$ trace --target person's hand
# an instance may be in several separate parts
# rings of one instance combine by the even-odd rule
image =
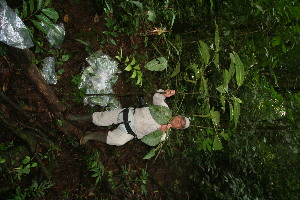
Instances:
[[[168,89],[164,91],[166,93],[162,94],[166,97],[170,97],[174,95],[175,94],[175,90],[172,90]]]
[[[160,131],[161,130],[163,132],[165,132],[169,129],[171,128],[171,124],[167,124],[169,125],[161,125]]]

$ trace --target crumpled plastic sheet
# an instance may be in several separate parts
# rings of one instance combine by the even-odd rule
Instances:
[[[55,58],[53,57],[46,57],[43,61],[43,63],[42,74],[48,84],[56,84],[57,82],[57,76],[55,72]]]
[[[118,78],[118,73],[121,73],[118,69],[118,63],[110,57],[106,55],[100,50],[92,55],[86,59],[90,66],[84,69],[81,78],[81,83],[79,86],[80,89],[83,89],[86,94],[109,94],[114,93],[113,86],[116,82]],[[110,109],[121,108],[120,102],[112,95],[106,95],[102,96],[98,95],[92,95],[90,96],[85,96],[84,101],[85,105],[89,104],[93,106],[95,105],[106,106]]]
[[[7,6],[7,4],[5,0],[0,0],[0,41],[1,41],[10,46],[11,46],[22,49],[26,49],[34,46],[33,45],[31,38],[27,29],[23,22],[11,8]]]
[[[41,25],[48,31],[47,36],[47,38],[52,47],[60,48],[63,42],[65,35],[65,29],[63,23],[58,24],[54,25],[55,29],[55,30],[47,26],[43,23],[41,21]]]

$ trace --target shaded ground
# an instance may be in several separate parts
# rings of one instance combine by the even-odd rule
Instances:
[[[45,164],[53,165],[52,180],[55,184],[43,198],[51,200],[62,199],[122,199],[126,198],[131,199],[166,199],[170,198],[179,199],[187,199],[188,184],[185,184],[187,177],[184,177],[184,173],[178,171],[174,162],[164,160],[164,153],[161,153],[157,160],[153,164],[153,160],[146,161],[142,158],[152,149],[139,141],[131,141],[124,146],[120,147],[111,146],[94,142],[90,142],[83,147],[78,145],[79,138],[72,136],[67,136],[62,133],[56,133],[61,135],[56,143],[63,151],[50,153],[54,159],[50,161],[45,161]],[[93,51],[96,51],[100,49],[99,37],[105,29],[104,20],[101,14],[99,18],[99,22],[94,22],[95,12],[95,7],[88,1],[78,5],[68,2],[58,2],[53,5],[60,13],[61,20],[64,24],[66,32],[66,36],[61,49],[71,56],[69,60],[56,68],[56,70],[64,69],[64,73],[60,75],[58,84],[51,86],[60,100],[68,107],[65,114],[72,113],[87,113],[91,111],[90,107],[74,102],[72,94],[76,88],[71,82],[72,78],[80,73],[83,68],[87,66],[85,59],[88,55],[83,44],[76,42],[75,39],[80,39],[91,44]],[[42,124],[49,129],[55,129],[56,121],[48,110],[43,100],[32,85],[25,79],[21,68],[13,69],[7,66],[0,68],[7,74],[1,73],[5,77],[9,77],[7,89],[6,91],[7,95],[17,100],[23,107],[28,112],[36,119],[32,123]],[[95,179],[91,177],[91,173],[87,170],[86,157],[94,150],[100,152],[101,160],[105,168],[106,173],[111,172],[118,177],[116,180],[116,187],[120,189],[118,194],[114,194],[114,190],[112,190],[112,184],[107,182],[109,176],[105,173],[103,182],[95,186]],[[121,46],[125,55],[129,55],[132,50],[132,45],[136,43],[141,44],[141,38],[128,38],[124,36],[120,36],[117,40],[119,46],[106,45],[102,48],[103,52],[113,57],[117,55]],[[117,93],[123,94],[132,91],[138,91],[127,79],[126,75],[121,74],[115,89]],[[142,169],[147,169],[149,176],[146,183],[147,195],[143,195],[140,188],[141,184],[139,179],[142,177]],[[90,123],[72,123],[84,133],[88,130],[94,130],[101,129]],[[137,104],[137,97],[123,98],[120,99],[123,106],[126,107]],[[124,166],[130,175],[121,175],[124,171]],[[104,109],[100,107],[96,107],[93,111],[100,111]],[[2,104],[2,110],[7,110],[6,106]],[[6,65],[7,61],[2,59],[2,64]],[[47,150],[41,148],[40,151],[43,152]],[[14,117],[18,117],[18,114],[14,114]],[[123,188],[121,184],[126,184]]]

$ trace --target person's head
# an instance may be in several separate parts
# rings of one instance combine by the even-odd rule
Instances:
[[[183,129],[188,128],[190,124],[190,120],[186,117],[178,115],[176,116],[174,116],[170,123],[172,128],[179,129]]]

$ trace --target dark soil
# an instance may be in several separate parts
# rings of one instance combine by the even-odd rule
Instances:
[[[62,132],[57,132],[58,138],[55,143],[61,148],[61,151],[51,152],[53,159],[50,161],[44,161],[46,166],[54,165],[51,174],[51,181],[56,184],[50,189],[49,189],[43,199],[51,200],[64,199],[187,199],[188,195],[188,186],[187,177],[184,177],[184,170],[180,171],[174,162],[166,160],[163,151],[156,160],[143,160],[143,157],[152,149],[136,139],[131,141],[125,145],[120,147],[111,146],[95,142],[89,142],[84,146],[80,146],[78,143],[80,136],[74,135],[66,135]],[[75,1],[58,1],[52,5],[60,13],[61,19],[65,26],[66,34],[64,42],[61,48],[67,53],[71,55],[71,58],[61,66],[57,66],[56,70],[64,69],[64,73],[60,76],[57,84],[51,86],[57,96],[67,107],[64,116],[69,113],[78,114],[90,113],[91,108],[88,106],[84,106],[73,101],[72,93],[76,87],[71,82],[72,77],[78,75],[87,64],[86,59],[88,55],[83,44],[75,41],[76,38],[90,43],[94,52],[100,49],[100,43],[99,38],[105,29],[104,19],[103,15],[99,15],[99,22],[94,22],[96,11],[94,5],[89,1],[80,1],[79,5],[74,4]],[[22,73],[22,69],[17,67],[12,70],[11,61],[7,60],[1,57],[1,88],[5,83],[5,92],[15,103],[22,104],[24,110],[34,118],[31,125],[43,126],[50,130],[55,130],[57,122],[47,107],[40,95]],[[100,152],[101,160],[107,173],[111,172],[118,177],[122,171],[122,167],[126,167],[131,173],[136,173],[130,177],[141,177],[142,169],[147,169],[149,176],[147,184],[147,196],[141,193],[140,183],[128,180],[124,177],[116,179],[116,189],[111,189],[112,185],[107,180],[109,175],[105,174],[103,183],[95,185],[95,180],[87,168],[86,159],[93,150]],[[118,46],[107,44],[103,46],[102,51],[106,54],[112,57],[118,55],[118,50],[122,47],[124,55],[130,55],[133,44],[142,44],[142,39],[138,37],[130,38],[121,35],[117,40]],[[122,73],[120,76],[115,88],[115,92],[122,94],[133,91],[140,90],[127,81],[127,77]],[[97,127],[91,123],[71,123],[83,133],[89,130],[97,130],[102,128]],[[138,103],[136,97],[122,97],[120,100],[124,108]],[[21,117],[16,113],[12,113],[7,106],[1,104],[2,112],[7,111],[7,117]],[[93,111],[104,110],[100,107],[95,107]],[[38,151],[43,153],[47,150],[41,147]],[[127,183],[126,187],[121,187],[123,183]],[[143,53],[143,48],[138,50]]]

